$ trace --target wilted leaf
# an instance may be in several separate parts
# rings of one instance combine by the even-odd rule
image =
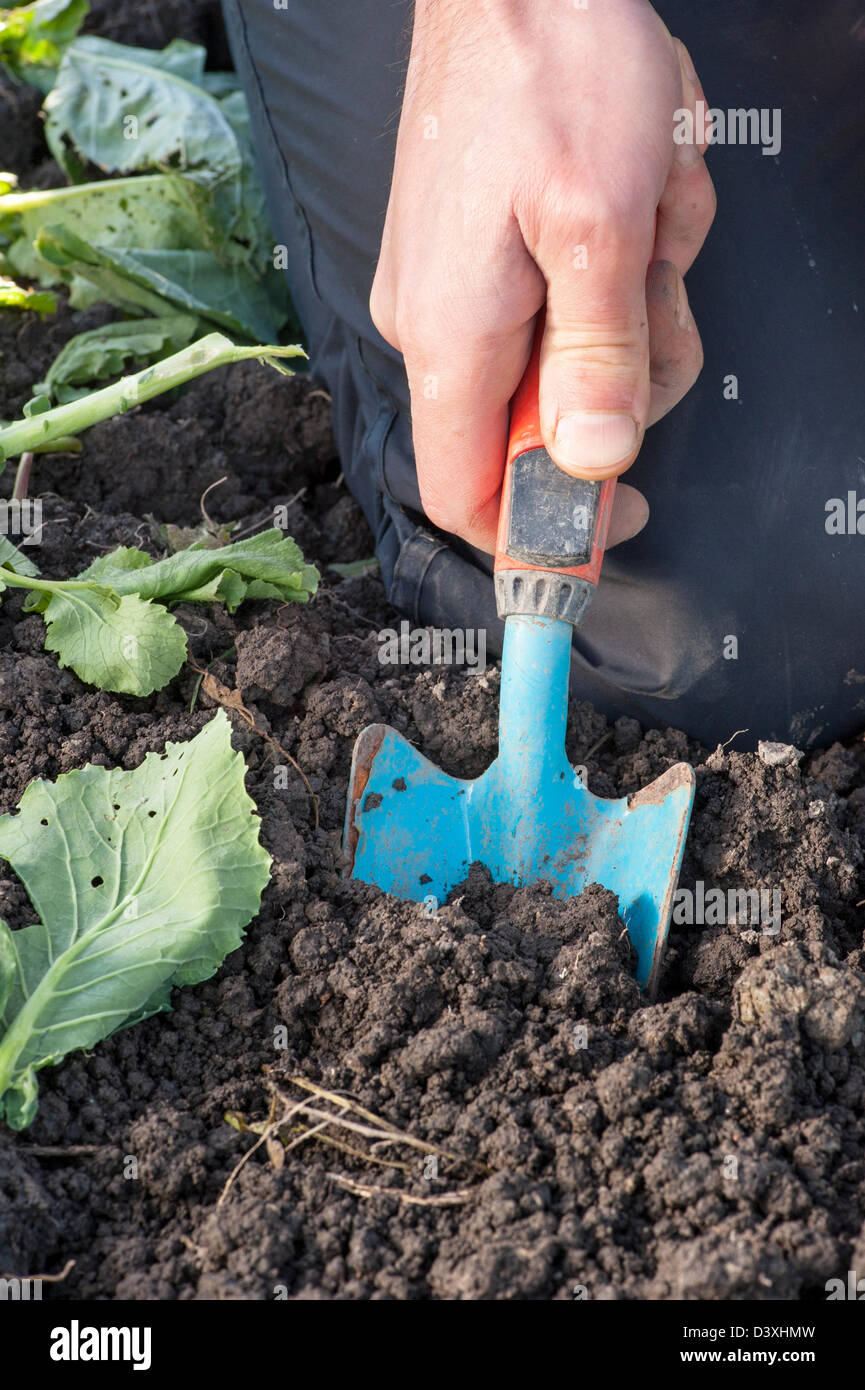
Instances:
[[[79,250],[85,260],[87,247],[120,247],[205,249],[212,244],[210,231],[202,220],[196,191],[176,175],[164,174],[114,180],[56,189],[6,192],[0,196],[0,231],[10,243],[5,253],[10,266],[19,274],[45,285],[70,283],[74,307],[85,307],[99,298],[89,281],[78,282],[68,264]],[[49,241],[43,255],[36,246],[40,234],[51,227],[76,238],[69,251],[61,244],[54,259],[49,259],[53,247]],[[111,294],[111,303],[127,303],[132,298]]]
[[[147,598],[158,598],[167,603],[223,599],[231,612],[245,599],[268,597],[304,602],[316,591],[319,576],[315,567],[306,564],[297,544],[275,527],[257,535],[219,548],[188,548],[156,562],[135,547],[120,548],[94,560],[77,578],[108,586],[118,594],[134,593]]]
[[[80,393],[70,393],[67,388],[116,376],[132,365],[159,359],[184,346],[195,336],[199,320],[193,315],[173,314],[165,317],[116,322],[78,334],[66,343],[52,364],[44,380],[34,385],[33,391],[62,402]]]
[[[123,306],[138,306],[159,317],[182,310],[212,321],[239,337],[265,343],[275,339],[285,319],[285,308],[278,295],[272,295],[270,283],[254,278],[246,266],[238,263],[223,265],[209,251],[137,248],[125,251],[115,246],[99,246],[85,241],[64,226],[44,226],[35,239],[38,255],[77,279],[91,282],[98,292],[98,298]]]
[[[233,89],[220,96],[202,85],[205,50],[177,39],[161,52],[121,45],[88,35],[69,46],[45,105],[47,142],[52,153],[72,180],[81,180],[85,160],[112,174],[174,169],[206,191],[213,234],[245,260],[252,246],[254,260],[260,269],[272,243],[253,150],[246,106],[242,93]]]
[[[331,563],[328,568],[336,572],[343,578],[350,578],[359,577],[367,573],[371,573],[379,568],[379,560],[374,556],[351,562],[339,562]]]

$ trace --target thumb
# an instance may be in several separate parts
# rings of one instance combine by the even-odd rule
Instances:
[[[639,451],[647,421],[650,394],[649,343],[645,293],[645,274],[650,252],[644,244],[645,238],[625,233],[603,253],[596,253],[587,264],[559,269],[549,277],[545,331],[541,349],[539,404],[541,429],[548,452],[564,472],[598,481],[627,470]]]

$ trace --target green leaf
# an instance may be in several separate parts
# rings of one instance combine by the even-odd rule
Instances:
[[[297,544],[275,527],[255,536],[216,549],[192,547],[155,562],[136,548],[121,548],[96,559],[77,577],[78,581],[89,580],[109,587],[118,594],[135,594],[173,604],[183,601],[207,601],[217,598],[225,602],[231,612],[245,599],[267,597],[304,602],[316,591],[319,575],[315,567],[306,564]]]
[[[20,575],[33,577],[38,576],[39,571],[36,565],[17,547],[4,535],[0,534],[0,566]]]
[[[57,653],[61,665],[72,668],[82,680],[107,690],[141,696],[161,688],[179,672],[186,655],[186,634],[163,604],[220,601],[232,612],[245,600],[270,598],[305,603],[316,589],[319,577],[315,567],[305,564],[296,543],[275,529],[217,549],[195,546],[157,561],[135,547],[124,547],[97,559],[74,580],[47,580],[7,541],[8,551],[0,547],[0,592],[8,586],[30,589],[24,610],[43,613],[47,626],[45,648]]]
[[[143,696],[163,687],[178,673],[186,656],[186,634],[166,608],[129,592],[121,596],[105,587],[65,585],[60,581],[46,603],[32,605],[42,611],[48,628],[45,640],[46,649],[57,653],[61,665],[71,668],[83,681],[114,692]]]
[[[55,312],[57,305],[56,296],[50,292],[24,288],[5,276],[0,276],[0,309],[21,309],[34,311],[42,315]]]
[[[101,421],[122,413],[181,385],[217,367],[243,361],[257,360],[285,374],[292,374],[283,364],[285,358],[305,355],[298,345],[275,346],[265,345],[239,346],[220,333],[212,332],[138,372],[124,377],[83,397],[38,413],[33,417],[0,425],[0,472],[3,460],[29,451],[47,451],[53,446],[69,448],[69,438]]]
[[[172,314],[165,317],[116,322],[76,335],[66,343],[52,364],[44,380],[34,385],[34,392],[59,400],[69,399],[71,395],[64,389],[76,384],[89,383],[118,375],[131,365],[139,365],[165,357],[191,341],[198,327],[198,319],[192,315]]]
[[[98,297],[89,281],[76,281],[74,268],[67,267],[76,252],[85,258],[88,246],[205,249],[213,245],[212,233],[202,214],[201,201],[194,187],[174,174],[163,174],[111,180],[65,188],[20,192],[15,189],[0,196],[0,231],[9,243],[5,254],[10,267],[19,274],[48,286],[70,282],[73,307],[86,307]],[[64,230],[75,237],[71,251],[61,245],[54,260],[37,248],[37,238],[48,228]],[[109,302],[124,304],[129,298],[108,292]],[[149,301],[144,307],[153,312]]]
[[[374,571],[379,568],[378,558],[374,556],[351,562],[339,562],[330,564],[328,568],[337,573],[343,578],[355,578]]]
[[[0,62],[13,78],[26,81],[46,93],[52,85],[65,48],[75,36],[89,9],[88,0],[38,0],[35,4],[0,10]]]
[[[17,958],[11,932],[7,924],[0,918],[0,1019],[2,1019],[5,1008],[14,984]]]
[[[209,251],[135,248],[127,250],[113,248],[103,252],[106,263],[133,285],[162,296],[169,311],[173,308],[197,314],[230,332],[252,342],[269,343],[277,339],[287,317],[287,301],[282,280],[278,273],[261,280],[254,278],[243,264],[222,265]]]
[[[241,89],[239,78],[235,72],[204,72],[201,76],[199,83],[208,92],[213,96],[219,99],[223,98]]]
[[[97,62],[101,55],[134,65],[149,67],[164,71],[197,86],[207,86],[207,74],[203,71],[207,55],[204,46],[181,39],[174,39],[162,50],[123,44],[91,35],[85,35],[76,40],[76,49],[81,54],[89,56],[90,62]],[[238,86],[236,77],[232,90]]]
[[[77,387],[69,385],[59,384],[56,389],[55,398],[57,404],[66,404],[84,398],[88,393],[88,387]],[[78,452],[81,452],[82,447],[79,440],[78,445]],[[35,399],[44,399],[49,400],[49,407],[51,403],[49,398],[38,397]]]
[[[65,274],[92,282],[100,298],[124,307],[140,307],[159,317],[182,311],[196,314],[243,338],[264,343],[276,338],[286,317],[284,295],[272,293],[272,281],[255,279],[242,264],[222,265],[210,251],[107,247],[89,243],[62,225],[44,226],[38,234],[35,243],[39,257],[61,268]]]
[[[175,40],[162,53],[120,45],[87,35],[69,47],[45,105],[47,139],[50,150],[72,181],[81,180],[85,160],[112,174],[169,169],[179,171],[206,193],[213,232],[244,260],[252,259],[260,270],[272,247],[263,193],[257,172],[246,104],[240,91],[230,90],[222,97],[203,87],[204,50]]]
[[[16,814],[0,817],[0,851],[23,881],[40,921],[18,931],[0,930],[0,975],[7,998],[0,1012],[0,1114],[14,1130],[31,1123],[37,1107],[36,1072],[74,1050],[90,1048],[115,1031],[169,1007],[171,988],[207,980],[242,942],[243,930],[257,910],[269,873],[269,856],[259,843],[255,806],[245,790],[243,758],[231,749],[228,722],[222,710],[191,742],[167,745],[164,755],[149,754],[136,771],[88,766],[50,781],[36,780],[27,787]]]
[[[236,172],[231,167],[234,142],[216,99],[202,89],[205,49],[176,39],[161,51],[124,45],[88,34],[69,47],[44,107],[46,138],[50,151],[70,180],[78,180],[83,159],[110,173],[129,173],[149,169],[211,166],[213,179]],[[203,148],[209,138],[216,146],[210,161]]]

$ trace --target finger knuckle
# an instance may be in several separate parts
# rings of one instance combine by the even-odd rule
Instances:
[[[444,306],[449,300],[442,290],[436,295],[434,286],[425,279],[420,282],[414,280],[410,286],[400,287],[394,297],[393,322],[404,355],[408,359],[426,360],[432,350],[434,355],[435,344],[447,333],[448,317]]]
[[[590,257],[599,254],[615,263],[628,259],[633,255],[635,228],[645,227],[647,236],[651,228],[651,213],[657,199],[639,177],[619,180],[577,177],[559,161],[553,161],[535,181],[531,193],[531,208],[524,219],[532,230],[529,236],[541,253],[540,260],[553,261],[564,255],[571,256],[574,243],[586,245]]]
[[[690,190],[691,194],[690,202],[697,220],[707,229],[713,221],[717,208],[717,193],[706,163],[702,161],[699,166],[700,175],[698,183]]]
[[[684,342],[679,342],[672,348],[668,345],[653,355],[651,363],[651,381],[654,386],[658,386],[674,394],[676,399],[681,399],[692,387],[701,373],[704,362],[704,355],[702,343],[698,333],[693,329]]]
[[[643,214],[651,201],[641,188],[635,184],[608,185],[580,193],[580,211],[589,235],[600,242],[616,247],[620,246],[629,247],[633,241],[635,220]]]
[[[444,480],[419,479],[422,506],[427,519],[439,530],[469,538],[482,528],[492,507],[497,505],[499,486],[498,482],[490,495],[480,493],[470,486],[462,496],[453,484],[447,489]]]
[[[717,193],[705,162],[699,165],[700,173],[699,181],[689,189],[689,195],[683,210],[683,219],[692,224],[695,230],[700,230],[704,236],[714,220],[717,208]]]
[[[420,489],[422,506],[427,519],[438,529],[451,533],[459,533],[466,525],[469,519],[462,508],[456,505],[453,497],[448,498],[437,487],[421,484]]]
[[[668,213],[669,224],[676,241],[693,257],[700,250],[713,223],[717,209],[717,196],[711,179],[706,171],[705,177],[696,188],[692,188],[686,198],[680,198]]]

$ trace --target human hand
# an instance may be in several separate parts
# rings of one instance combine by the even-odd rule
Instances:
[[[715,195],[700,147],[673,143],[674,111],[704,97],[686,49],[670,35],[647,0],[590,0],[588,9],[528,0],[418,0],[389,206],[370,307],[376,327],[404,356],[411,395],[413,435],[422,503],[433,524],[493,552],[510,403],[528,360],[536,312],[546,302],[546,326],[541,355],[540,415],[545,444],[557,464],[574,475],[599,480],[625,472],[639,451],[645,429],[681,399],[702,369],[702,348],[682,279],[704,241],[714,215]],[[608,546],[637,533],[646,522],[649,507],[638,490],[619,484]]]

